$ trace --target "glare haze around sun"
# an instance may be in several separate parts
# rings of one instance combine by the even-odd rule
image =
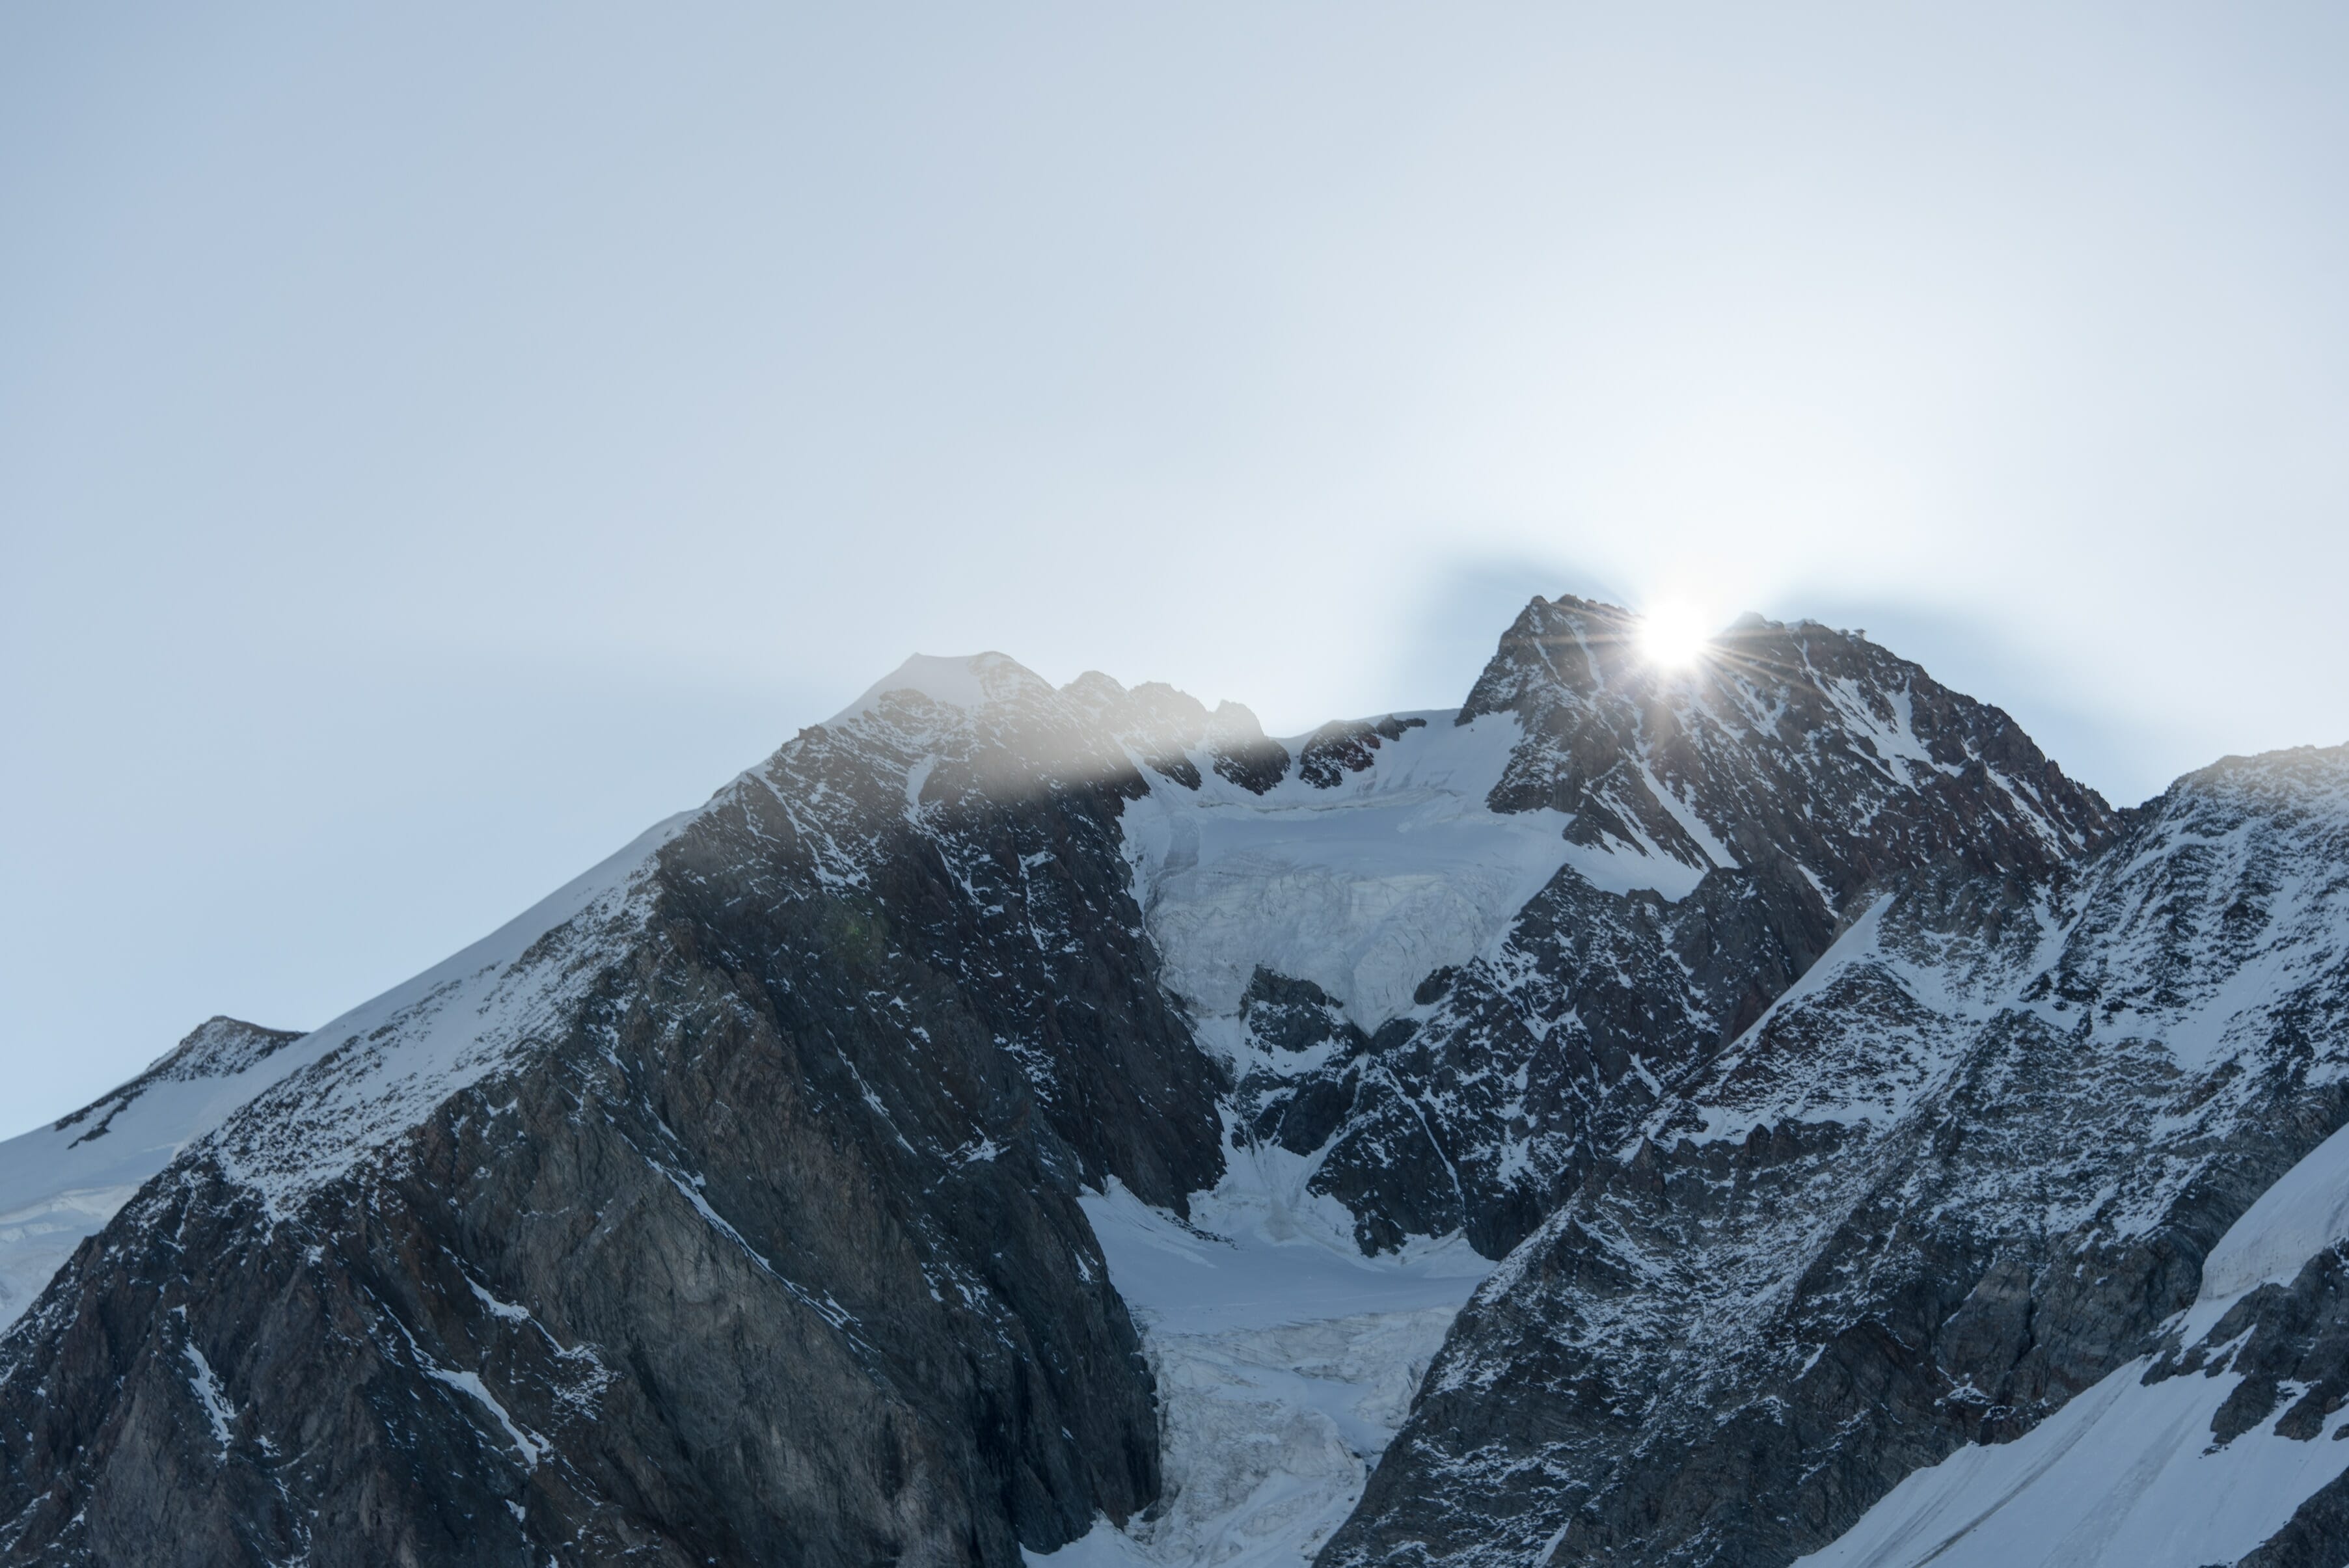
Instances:
[[[1651,606],[1641,617],[1640,643],[1643,655],[1651,663],[1665,667],[1685,667],[1694,664],[1707,644],[1710,629],[1703,615],[1692,605],[1668,600]]]

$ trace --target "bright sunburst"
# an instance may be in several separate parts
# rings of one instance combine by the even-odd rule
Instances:
[[[1684,602],[1666,600],[1651,605],[1641,618],[1640,639],[1642,653],[1651,663],[1671,667],[1683,667],[1693,664],[1707,645],[1709,627],[1701,611]]]

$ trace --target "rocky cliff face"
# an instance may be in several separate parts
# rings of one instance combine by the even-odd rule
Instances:
[[[1290,1099],[1268,1095],[1254,1125],[1319,1164],[1315,1184],[1352,1209],[1367,1247],[1462,1228],[1488,1256],[1507,1252],[1659,1106],[1682,1098],[1711,1061],[1820,956],[1867,889],[1930,866],[1975,879],[1967,896],[2018,912],[2112,836],[2116,820],[2098,796],[2067,779],[2003,713],[1943,688],[1920,669],[1857,637],[1809,623],[1788,626],[1745,617],[1692,669],[1661,669],[1639,654],[1634,618],[1608,605],[1537,600],[1517,620],[1453,724],[1513,720],[1518,735],[1487,798],[1492,810],[1548,818],[1566,842],[1563,862],[1496,943],[1421,980],[1411,1011],[1293,1082]]]
[[[1528,606],[1460,710],[1381,716],[1273,740],[1245,708],[1088,674],[1059,691],[1001,656],[914,661],[834,717],[471,950],[307,1037],[214,1020],[150,1073],[57,1126],[0,1146],[0,1283],[38,1298],[0,1341],[0,1562],[1010,1563],[1065,1546],[1071,1566],[1454,1563],[1992,1564],[2168,1561],[2349,1563],[2343,1264],[2348,1251],[2349,751],[2230,759],[2126,814],[2069,780],[2006,718],[1853,634],[1746,618],[1682,670],[1642,659],[1625,613],[1567,598]],[[2144,1499],[2218,1491],[2235,1501],[2190,1531]]]
[[[1157,987],[1115,835],[1119,805],[1143,784],[1054,695],[1006,675],[979,716],[905,689],[800,739],[574,902],[578,909],[285,1050],[306,1059],[177,1161],[76,1256],[0,1350],[0,1552],[24,1562],[736,1562],[1007,1563],[1145,1505],[1159,1490],[1150,1377],[1074,1193],[1112,1180],[1172,1208],[1217,1173],[1216,1078]]]
[[[2333,1264],[2318,1259],[2292,1298],[2245,1303],[2180,1357],[2180,1321],[2204,1286],[2203,1259],[2258,1196],[2349,1118],[2349,749],[2235,759],[2181,781],[2078,873],[2018,907],[2001,869],[1948,861],[1883,891],[1802,985],[1590,1171],[1464,1312],[1401,1437],[1324,1563],[1782,1563],[1835,1542],[1901,1480],[1968,1445],[2010,1442],[2131,1361],[2152,1357],[2151,1378],[2230,1368],[2241,1380],[2204,1435],[2222,1444],[2292,1408],[2282,1435],[2313,1440],[2344,1398],[2328,1317]]]

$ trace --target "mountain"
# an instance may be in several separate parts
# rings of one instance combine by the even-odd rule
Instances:
[[[277,1053],[300,1037],[217,1016],[202,1025],[140,1076],[47,1129],[0,1144],[0,1330],[16,1319],[85,1237],[98,1231],[143,1184],[167,1166],[184,1143],[250,1100],[288,1064]]]
[[[1631,614],[1574,598],[1531,603],[1458,709],[1391,713],[1269,738],[1247,708],[1089,674],[1059,689],[1000,655],[911,660],[836,716],[449,963],[302,1037],[219,1019],[91,1109],[1,1146],[0,1428],[0,1562],[1121,1564],[1593,1563],[2349,1563],[2344,1271],[2349,1242],[2349,749],[2229,759],[2124,812],[2065,777],[2010,719],[1852,632],[1744,617],[1683,669],[1644,658]]]
[[[1159,1490],[1150,1377],[1075,1195],[1110,1182],[1174,1211],[1218,1171],[1215,1072],[1161,991],[1127,885],[1115,822],[1142,779],[1052,692],[1007,663],[981,672],[988,701],[968,711],[907,686],[795,741],[688,818],[666,824],[488,942],[280,1051],[275,1080],[188,1147],[74,1257],[0,1346],[0,1550],[20,1561],[543,1563],[548,1556],[658,1562],[1017,1561],[1017,1540],[1047,1546],[1144,1507]]]
[[[1242,1093],[1257,1133],[1320,1161],[1314,1182],[1351,1209],[1366,1246],[1461,1228],[1486,1255],[1499,1256],[1531,1233],[1546,1213],[1818,958],[1869,887],[1899,873],[1941,865],[1979,879],[1975,896],[2017,910],[2116,830],[2102,799],[2067,779],[2004,714],[1940,686],[1922,670],[1856,636],[1820,626],[1741,620],[1694,670],[1662,670],[1640,655],[1632,616],[1572,598],[1527,607],[1449,726],[1457,737],[1495,731],[1511,741],[1485,793],[1485,811],[1540,839],[1542,882],[1506,920],[1420,965],[1408,1006],[1340,995],[1355,1031],[1308,1069],[1276,1051]]]
[[[1601,1166],[1487,1284],[1462,1318],[1366,1500],[1327,1563],[1781,1563],[1831,1545],[1867,1514],[1871,1542],[1826,1554],[1832,1563],[2014,1562],[2017,1546],[1989,1529],[2023,1476],[1971,1456],[2025,1442],[2069,1400],[2097,1389],[2123,1433],[2160,1412],[2153,1460],[2176,1459],[2189,1485],[2208,1489],[2230,1468],[2300,1465],[2295,1448],[2339,1431],[2349,1379],[2335,1218],[2271,1243],[2238,1226],[2259,1196],[2322,1146],[2326,1202],[2342,1205],[2339,1130],[2349,1111],[2349,748],[2231,759],[2178,782],[2075,875],[2020,908],[1982,899],[1982,880],[1939,866],[1881,891],[1806,979]],[[2121,1533],[2090,1554],[2114,1496],[2083,1491],[2107,1511],[2062,1561],[2233,1561],[2261,1543],[2349,1455],[2301,1464],[2306,1486],[2191,1555],[2142,1557]],[[1948,1465],[1957,1500],[1920,1523],[1892,1488],[1911,1473]],[[2190,1390],[2139,1394],[2193,1372]]]

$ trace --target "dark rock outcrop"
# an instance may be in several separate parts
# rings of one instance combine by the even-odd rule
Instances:
[[[1146,1505],[1158,1488],[1150,1377],[1073,1192],[1111,1178],[1174,1208],[1217,1172],[1216,1078],[1159,992],[1115,833],[1119,803],[1144,786],[1050,695],[1012,691],[975,716],[904,694],[833,730],[812,730],[723,793],[657,852],[620,914],[550,930],[510,972],[560,971],[574,982],[497,1070],[459,1088],[372,1154],[320,1176],[287,1150],[290,1128],[338,1125],[362,1063],[437,1026],[439,994],[295,1076],[172,1167],[78,1253],[0,1348],[0,1553],[12,1562],[524,1563],[571,1561],[1008,1563]]]
[[[1426,726],[1424,717],[1388,716],[1376,721],[1334,721],[1320,727],[1307,738],[1299,754],[1299,777],[1316,789],[1335,788],[1345,773],[1369,769],[1381,740],[1397,740],[1409,729]]]
[[[1662,671],[1638,653],[1635,618],[1609,605],[1536,599],[1510,630],[1458,717],[1514,713],[1524,728],[1490,803],[1497,810],[1570,812],[1568,839],[1604,852],[1630,890],[1605,889],[1572,862],[1517,915],[1500,951],[1453,970],[1375,1059],[1345,1059],[1293,1083],[1299,1099],[1349,1103],[1314,1184],[1352,1209],[1366,1250],[1461,1227],[1487,1256],[1506,1253],[1661,1104],[1671,1101],[1818,958],[1873,887],[1933,869],[2011,915],[2064,881],[2118,829],[2102,799],[2067,779],[2002,712],[1940,686],[1923,670],[1857,637],[1809,623],[1787,626],[1746,616],[1689,671]]]
[[[1578,1188],[1485,1285],[1461,1320],[1355,1516],[1323,1553],[1323,1566],[1403,1563],[1782,1563],[1831,1542],[1905,1475],[1969,1443],[2012,1439],[2133,1358],[2149,1356],[2200,1286],[2202,1258],[2258,1195],[2349,1117],[2349,749],[2236,760],[2184,780],[2029,920],[1999,897],[1967,898],[1995,872],[1921,873],[1869,913],[1803,988],[1659,1109],[1630,1148],[1593,1162]],[[2343,1397],[2334,1262],[2244,1304],[2234,1369],[2246,1376],[2211,1432],[2220,1444],[2275,1415],[2310,1430]],[[2189,1357],[2154,1377],[2201,1369]]]

